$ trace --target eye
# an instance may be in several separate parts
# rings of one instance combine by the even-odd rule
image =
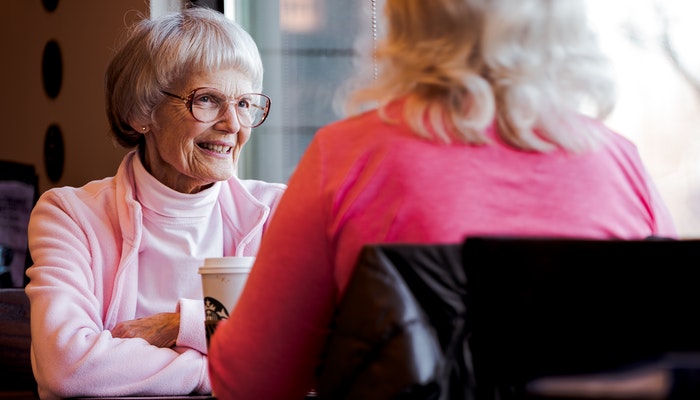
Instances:
[[[192,104],[193,106],[203,108],[217,108],[221,104],[225,102],[223,95],[211,92],[204,92],[202,93],[198,93],[193,97]]]
[[[251,100],[247,98],[241,98],[243,99],[239,99],[237,103],[237,107],[240,109],[249,109],[251,106]]]

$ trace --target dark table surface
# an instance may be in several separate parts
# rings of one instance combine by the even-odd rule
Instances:
[[[210,395],[190,395],[188,396],[182,395],[180,396],[134,396],[112,397],[81,397],[70,399],[71,400],[216,400],[216,398]]]

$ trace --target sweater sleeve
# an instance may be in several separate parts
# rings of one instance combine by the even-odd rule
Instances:
[[[312,384],[315,368],[318,363],[328,330],[336,294],[330,245],[326,232],[326,214],[329,206],[324,199],[322,162],[319,144],[312,142],[292,177],[262,242],[257,258],[241,297],[229,319],[220,323],[212,338],[209,350],[210,372],[214,393],[222,398],[242,398],[281,399],[302,398]]]
[[[651,210],[654,220],[655,225],[653,229],[653,236],[678,239],[680,237],[676,226],[670,211],[650,176],[646,176],[649,184]]]
[[[183,347],[190,347],[204,354],[207,354],[206,336],[204,323],[205,317],[203,304],[201,300],[189,299],[180,299],[177,310],[180,314],[180,329],[177,340],[176,345]]]
[[[122,249],[132,244],[123,242],[119,228],[118,212],[96,193],[80,194],[91,198],[82,200],[75,193],[68,191],[50,191],[45,193],[34,208],[29,225],[29,244],[34,264],[28,271],[30,282],[26,289],[31,305],[32,362],[41,397],[47,399],[80,396],[102,396],[206,393],[210,391],[206,355],[191,348],[158,348],[139,338],[124,339],[112,337],[106,316],[110,314],[110,305],[114,303],[128,304],[121,309],[131,309],[130,302],[134,301],[119,283],[123,272],[118,267],[122,254],[136,254]]]

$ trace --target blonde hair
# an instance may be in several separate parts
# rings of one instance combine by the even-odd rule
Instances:
[[[113,135],[122,146],[129,148],[139,145],[144,138],[129,123],[133,120],[151,120],[152,112],[164,98],[162,92],[189,74],[227,68],[233,68],[245,74],[252,82],[254,91],[262,90],[263,66],[257,46],[248,33],[240,26],[217,11],[201,7],[192,7],[177,13],[170,13],[153,20],[142,19],[127,32],[127,37],[110,62],[105,77],[106,110]]]
[[[405,97],[404,118],[417,135],[445,142],[456,140],[472,144],[486,144],[485,128],[496,120],[500,137],[513,147],[525,150],[546,151],[557,147],[577,151],[589,148],[601,139],[594,124],[588,124],[576,116],[585,106],[592,111],[595,118],[603,119],[612,110],[614,94],[607,63],[586,20],[584,4],[579,0],[385,0],[386,33],[372,54],[376,77],[351,93],[346,110],[353,115],[369,107],[377,107],[387,121],[386,105]]]

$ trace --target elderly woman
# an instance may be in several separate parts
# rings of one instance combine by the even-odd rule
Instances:
[[[386,36],[377,46],[374,60],[364,60],[364,64],[376,68],[377,77],[351,98],[355,115],[323,128],[317,133],[292,176],[243,293],[230,319],[218,327],[209,349],[212,383],[218,399],[299,399],[312,384],[334,311],[345,289],[362,246],[369,243],[456,243],[471,235],[562,236],[596,238],[643,238],[651,235],[676,237],[673,221],[632,143],[600,122],[613,105],[611,82],[606,75],[605,62],[587,25],[583,1],[531,0],[386,0]],[[579,113],[584,109],[599,112],[589,116]]]
[[[29,244],[34,264],[28,271],[30,282],[26,289],[31,302],[32,360],[41,398],[96,396],[210,393],[201,283],[197,270],[204,258],[237,255],[255,255],[272,214],[286,186],[236,178],[236,167],[241,151],[254,129],[265,121],[271,101],[261,92],[263,68],[256,44],[242,28],[216,11],[193,8],[153,20],[143,19],[133,28],[106,71],[106,98],[108,117],[116,140],[126,148],[136,148],[125,156],[115,176],[89,183],[79,188],[62,187],[45,192],[35,207],[29,225]]]

